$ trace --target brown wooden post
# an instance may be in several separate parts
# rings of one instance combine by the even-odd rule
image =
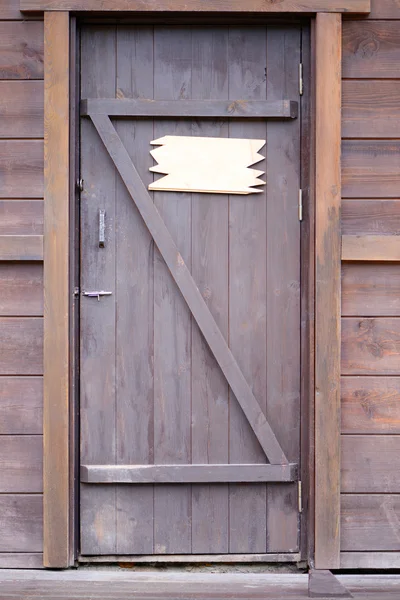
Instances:
[[[339,567],[340,559],[340,334],[340,283],[341,255],[340,220],[341,184],[341,15],[320,13],[316,18],[316,327],[315,416],[315,567],[319,569],[333,569]]]
[[[69,12],[46,12],[44,22],[45,66],[45,135],[44,152],[45,156],[44,229],[44,289],[45,297],[44,320],[44,566],[52,568],[69,567],[69,368],[69,153]]]

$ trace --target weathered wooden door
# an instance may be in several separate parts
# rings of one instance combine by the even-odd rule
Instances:
[[[81,552],[82,556],[297,553],[299,547],[298,468],[300,461],[300,228],[299,214],[300,160],[299,69],[302,33],[298,27],[171,27],[87,25],[81,35],[81,179],[81,371],[80,412],[81,434]],[[242,195],[146,191],[153,179],[150,141],[165,135],[266,139],[258,169],[265,171],[265,185],[258,194]]]

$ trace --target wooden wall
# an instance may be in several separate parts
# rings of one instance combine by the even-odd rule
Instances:
[[[0,567],[15,567],[36,568],[42,565],[42,331],[43,300],[42,283],[42,266],[40,262],[0,261]],[[0,236],[43,235],[43,22],[36,20],[23,20],[18,8],[20,0],[1,0],[0,5]],[[0,248],[6,249],[14,240],[1,238]],[[20,237],[17,246],[30,241]]]
[[[370,262],[345,262],[342,271],[343,352],[342,357],[342,567],[400,567],[400,372],[400,263]],[[343,190],[342,230],[345,235],[399,235],[400,229],[400,2],[396,0],[373,0],[373,10],[369,18],[346,20],[343,29]],[[0,262],[0,567],[40,567],[42,563],[42,438],[42,264],[38,262]],[[43,230],[43,24],[40,20],[23,20],[18,8],[19,0],[2,0],[0,7],[0,236],[41,235]]]
[[[400,567],[400,286],[400,262],[343,262],[342,269],[342,527],[341,534],[342,566],[347,567]],[[343,31],[343,131],[342,164],[343,185],[342,234],[359,236],[376,235],[391,236],[400,235],[400,3],[396,0],[373,0],[372,14],[366,19],[345,20]]]

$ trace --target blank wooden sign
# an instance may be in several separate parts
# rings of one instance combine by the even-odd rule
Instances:
[[[266,185],[264,181],[258,178],[265,172],[249,168],[265,158],[259,153],[266,140],[175,136],[165,136],[151,142],[152,145],[161,146],[149,152],[159,164],[150,168],[150,171],[167,175],[149,185],[149,190],[231,194],[245,194],[258,193],[263,191],[252,186]]]

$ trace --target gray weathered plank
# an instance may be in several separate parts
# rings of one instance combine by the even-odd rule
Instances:
[[[81,115],[89,115],[98,113],[114,116],[181,118],[246,118],[293,119],[297,117],[298,111],[298,103],[290,100],[264,101],[257,101],[214,99],[186,99],[174,100],[131,99],[127,99],[110,100],[96,99],[85,99],[81,101]]]
[[[154,254],[154,369],[155,377],[154,400],[154,463],[191,463],[190,436],[192,395],[191,386],[191,314],[168,270],[168,262],[162,249],[154,239],[158,248]],[[191,88],[191,28],[154,29],[154,99],[190,100]],[[154,510],[154,553],[191,553],[191,485],[173,486],[155,487]],[[192,256],[192,203],[190,194],[160,192],[154,195],[154,204],[170,233],[170,239],[180,249],[174,253],[174,263],[178,260],[185,261],[190,269]],[[164,120],[154,122],[154,139],[166,134],[191,135],[191,123],[186,121]]]
[[[228,242],[229,232],[227,196],[207,194],[192,194],[192,274],[219,328],[226,339],[228,334]],[[229,386],[196,323],[192,321],[192,412],[191,447],[193,463],[229,463],[229,445],[228,440],[229,427],[228,402]],[[228,29],[193,28],[192,33],[192,79],[191,92],[192,98],[203,100],[209,98],[228,101]],[[229,540],[228,520],[229,494],[228,485],[193,485],[192,492],[192,552],[197,554],[214,552],[219,553],[228,552]],[[193,125],[193,133],[201,136],[228,137],[228,121],[197,121]]]
[[[43,186],[43,142],[40,140],[0,140],[0,198],[43,198],[44,191]]]
[[[341,498],[341,551],[395,551],[399,549],[398,521],[400,514],[400,495],[382,494],[343,494]]]
[[[43,201],[39,200],[0,200],[0,235],[43,235]]]
[[[130,483],[134,484],[169,483],[222,483],[275,482],[288,482],[297,480],[297,465],[271,465],[217,464],[169,465],[81,465],[81,481],[87,483]]]
[[[43,261],[43,236],[35,235],[0,235],[0,261]]]
[[[400,316],[400,298],[399,294],[400,280],[400,265],[396,263],[352,263],[342,263],[342,316],[364,316],[377,317],[384,316],[391,317]]]
[[[400,349],[400,319],[394,318],[342,318],[342,375],[400,375],[400,363],[399,359]]]
[[[5,79],[9,80],[14,79],[20,80],[29,79],[43,79],[44,71],[44,46],[43,23],[39,21],[16,21],[9,23],[5,21],[0,22],[0,79]]]
[[[267,392],[266,415],[290,462],[299,462],[300,436],[300,234],[300,222],[298,218],[298,191],[300,187],[300,121],[282,123],[267,122],[267,164],[266,168],[267,194],[267,270],[266,300],[268,313],[266,330],[267,346]],[[267,98],[277,101],[286,95],[295,98],[299,92],[298,79],[298,65],[301,60],[300,29],[294,28],[269,28],[267,36]],[[297,551],[299,542],[298,495],[297,485],[268,485],[267,490],[267,552]],[[283,518],[286,524],[282,528]]]
[[[115,179],[114,166],[106,151],[99,142],[97,134],[91,122],[85,119],[81,122],[81,173],[85,183],[81,199],[81,236],[82,242],[81,285],[84,290],[96,289],[101,284],[102,289],[113,291],[113,295],[99,302],[95,299],[83,297],[81,301],[81,324],[80,377],[81,385],[80,400],[81,422],[81,460],[85,462],[104,462],[114,464],[116,459],[115,402],[115,323],[116,319],[115,270]],[[103,97],[115,97],[116,66],[115,55],[116,34],[114,26],[85,28],[82,33],[82,63],[81,70],[82,94]],[[81,489],[81,551],[88,554],[116,553],[116,520],[115,491],[111,486],[92,489],[82,484]],[[106,235],[105,248],[99,248],[98,237],[98,221],[100,208],[106,210]]]
[[[0,262],[0,286],[1,290],[0,301],[0,316],[43,316],[43,264],[38,262],[25,262],[21,263],[13,262]]]
[[[154,339],[154,304],[153,300],[154,254],[153,240],[123,182],[118,178],[116,182],[115,232],[116,240],[116,292],[118,300],[116,319],[116,405],[117,425],[116,440],[117,464],[148,464],[154,461],[153,421],[154,417],[154,376],[153,371]],[[153,72],[153,27],[135,27],[131,25],[117,28],[116,60],[117,97],[153,97],[153,78],[148,74]],[[147,554],[153,552],[153,486],[136,487],[118,486],[116,493],[117,519],[117,552],[123,554]],[[153,123],[149,121],[118,120],[115,127],[145,183],[149,184],[153,179],[149,169],[153,164],[149,149],[153,134]]]
[[[359,377],[348,377],[342,377],[341,388],[341,433],[354,434],[400,434],[400,377],[373,377],[369,376]]]
[[[41,138],[44,134],[44,104],[43,81],[0,81],[0,137],[11,138]]]

